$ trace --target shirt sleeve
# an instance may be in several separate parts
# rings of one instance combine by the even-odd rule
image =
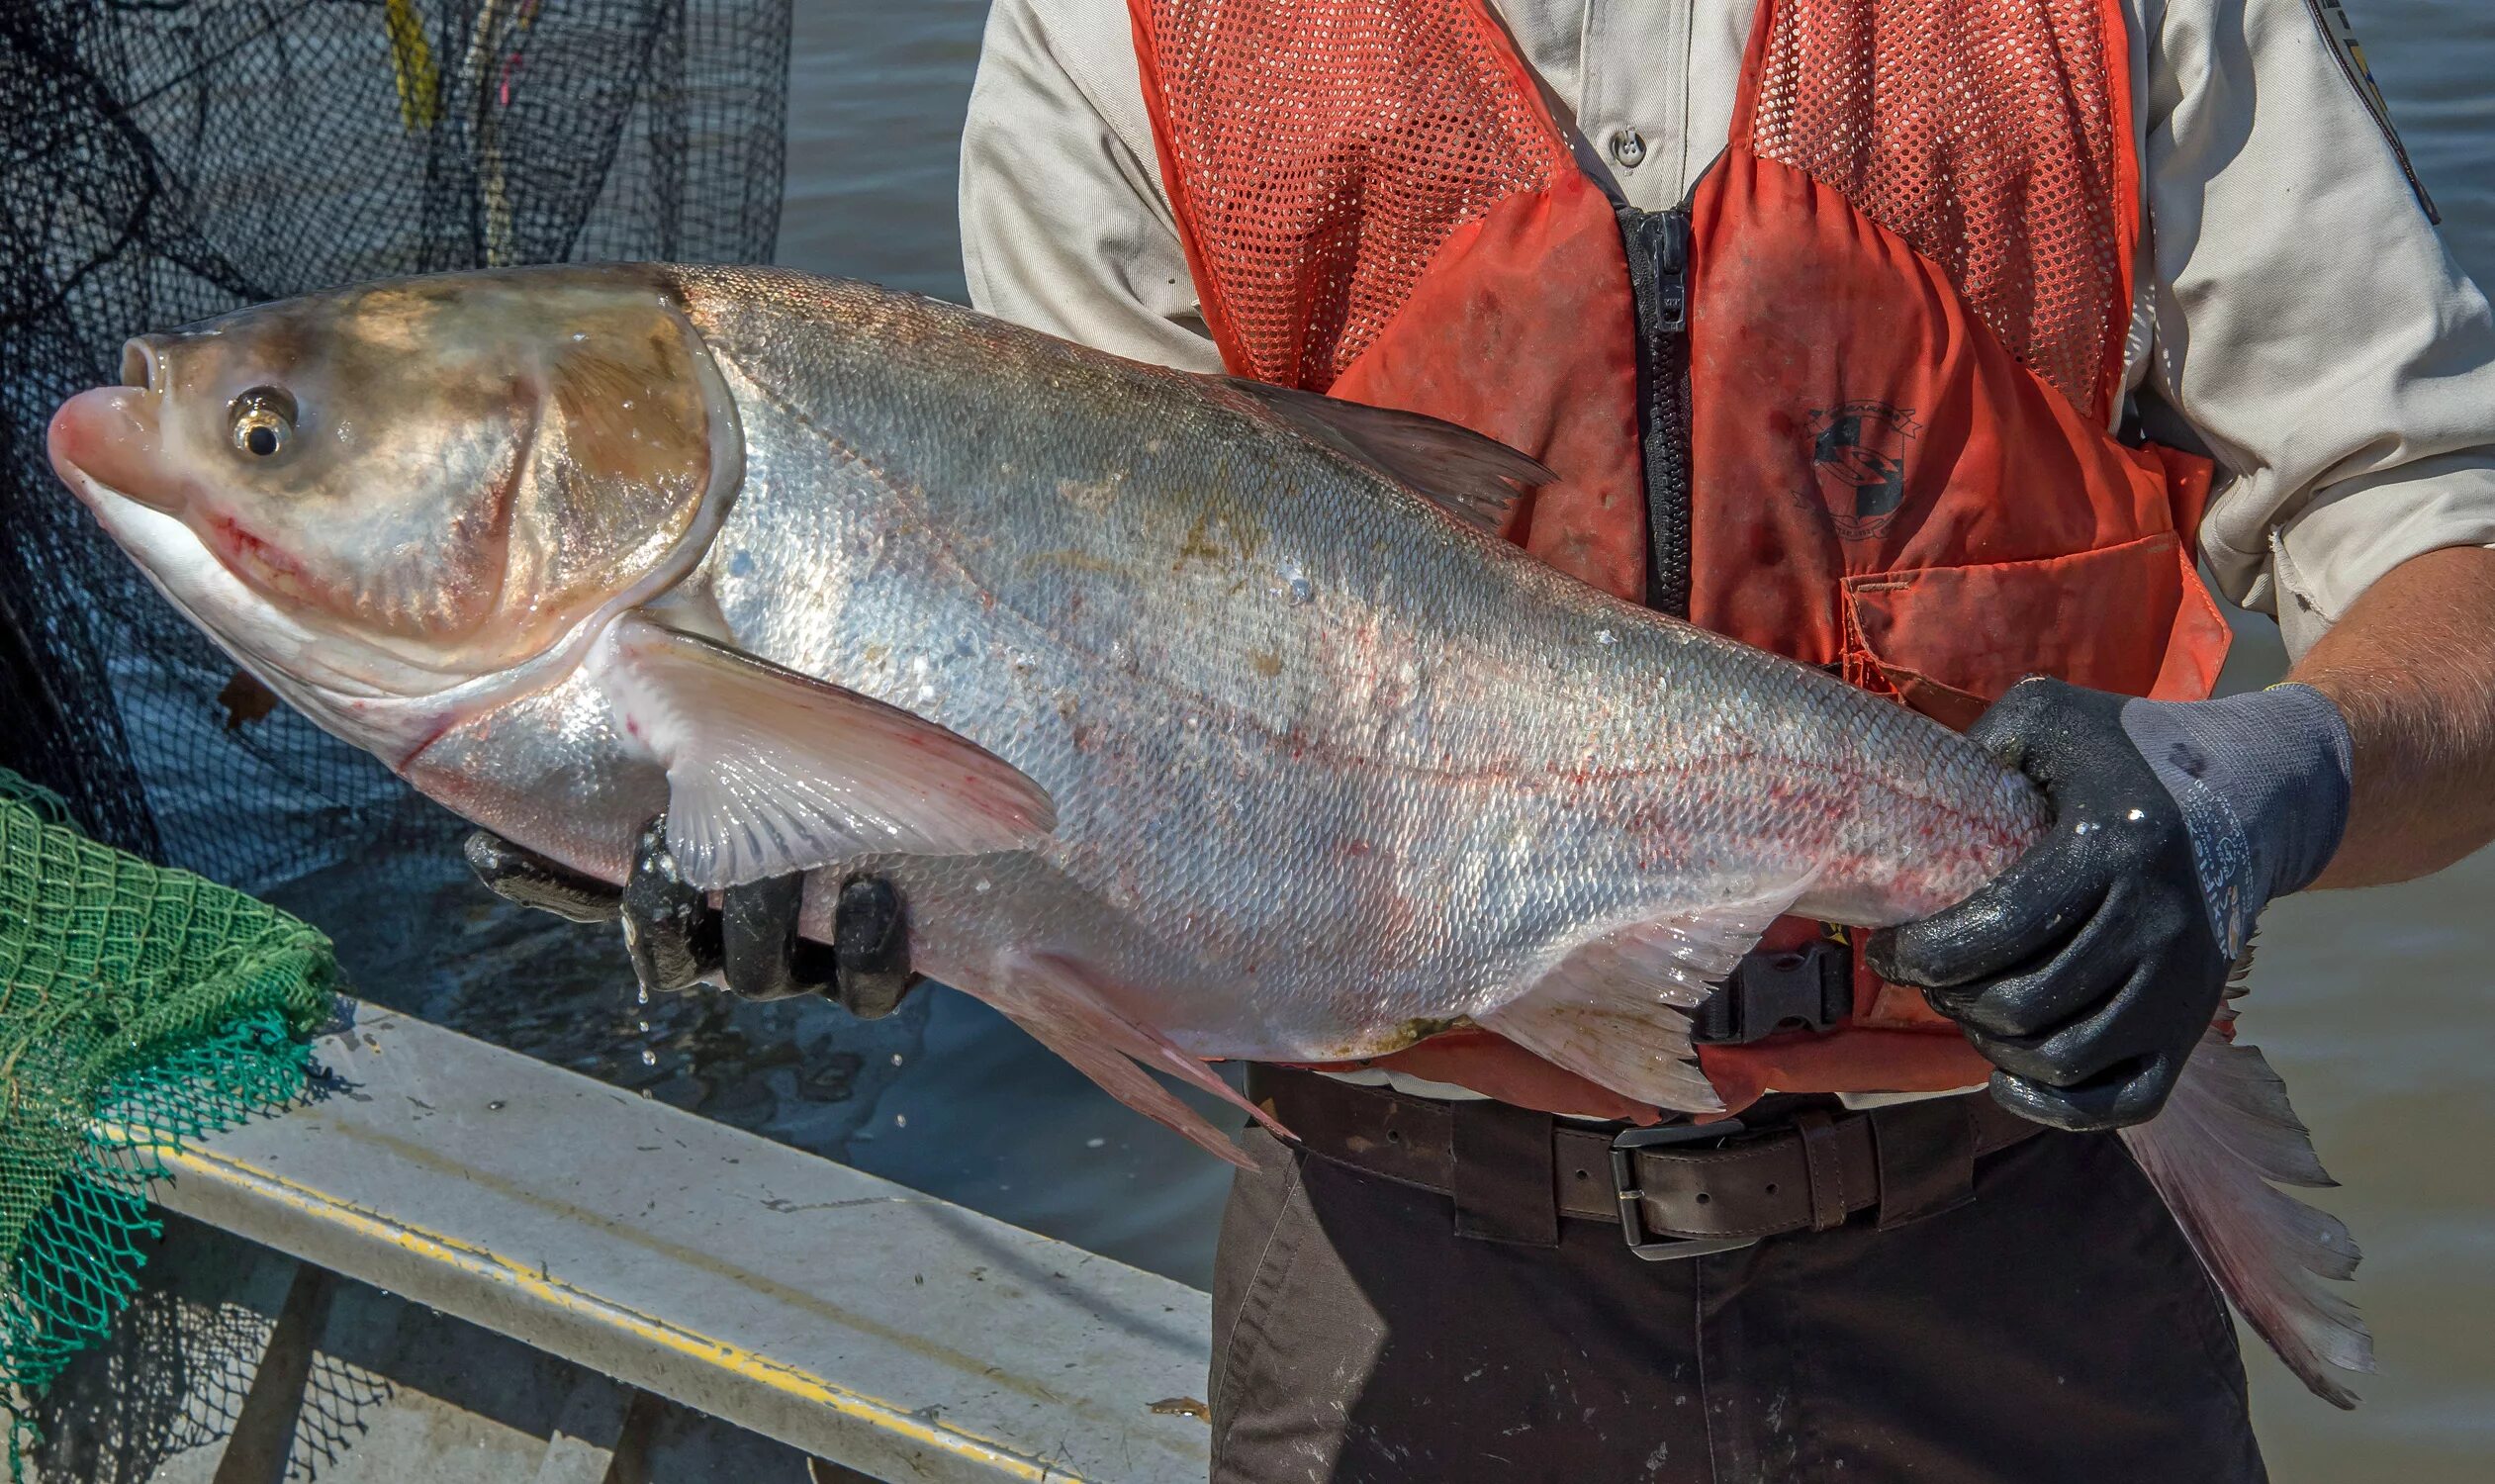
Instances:
[[[1117,0],[997,0],[990,13],[964,133],[959,197],[966,273],[972,303],[986,313],[1122,355],[1190,370],[1219,371],[1221,358],[1204,327],[1172,215],[1161,189],[1126,7]]]
[[[2495,544],[2495,316],[2445,248],[2360,64],[2328,36],[2328,0],[2169,0],[2148,39],[2144,159],[2152,244],[2142,306],[2151,336],[2141,398],[2153,427],[2163,409],[2180,417],[2219,461],[2222,484],[2202,527],[2201,552],[2229,598],[2278,617],[2290,652],[2299,655],[2376,579],[2405,560],[2441,546]]]

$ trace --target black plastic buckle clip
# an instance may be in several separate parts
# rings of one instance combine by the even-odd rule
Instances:
[[[1637,1182],[1634,1160],[1637,1150],[1725,1139],[1746,1131],[1739,1119],[1727,1119],[1710,1124],[1684,1124],[1628,1128],[1616,1137],[1610,1152],[1613,1178],[1619,1206],[1620,1224],[1628,1250],[1641,1260],[1669,1261],[1739,1250],[1756,1245],[1756,1238],[1700,1239],[1654,1238],[1645,1222],[1643,1203],[1645,1193]]]
[[[1751,954],[1742,959],[1722,986],[1692,1014],[1691,1041],[1698,1044],[1748,1045],[1790,1027],[1824,1032],[1842,1024],[1851,1014],[1853,999],[1851,953],[1845,945],[1821,938],[1797,951]]]

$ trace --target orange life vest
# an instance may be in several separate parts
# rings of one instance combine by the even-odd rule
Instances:
[[[1512,535],[1560,571],[1814,665],[1960,726],[2026,673],[2172,699],[2209,694],[2229,633],[2194,570],[2192,537],[2210,482],[2206,461],[2116,437],[2140,201],[2121,0],[1759,0],[1731,139],[1675,221],[1624,229],[1610,198],[1584,174],[1515,46],[1479,0],[1129,0],[1160,165],[1207,324],[1233,373],[1446,418],[1530,452],[1561,477],[1532,499]],[[1699,1049],[1709,1077],[1735,1110],[1765,1091],[1936,1091],[1982,1082],[1989,1067],[1919,996],[1857,971],[1852,1019],[1840,1028]],[[1642,1111],[1477,1030],[1433,1039],[1380,1064],[1554,1111],[1631,1117]],[[1819,924],[1786,922],[1770,948],[1819,935]]]

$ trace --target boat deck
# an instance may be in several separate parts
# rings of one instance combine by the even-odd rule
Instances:
[[[1210,1435],[1201,1411],[1210,1306],[1204,1293],[895,1184],[401,1015],[363,1007],[315,1044],[325,1083],[318,1098],[180,1152],[161,1203],[179,1215],[128,1331],[222,1325],[224,1354],[202,1355],[195,1336],[175,1385],[138,1375],[152,1358],[120,1342],[81,1364],[46,1410],[54,1477],[92,1479],[463,1478],[596,1484],[718,1477],[763,1484],[801,1458],[817,1479],[1157,1483],[1205,1477]],[[365,1418],[341,1423],[318,1376],[365,1374]],[[163,1392],[157,1438],[138,1437],[126,1397]],[[319,1434],[326,1464],[296,1461]]]

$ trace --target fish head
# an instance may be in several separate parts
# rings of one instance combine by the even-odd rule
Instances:
[[[551,684],[610,614],[672,584],[697,562],[743,470],[735,410],[704,345],[651,270],[566,268],[406,279],[271,304],[127,343],[121,384],[72,396],[51,418],[47,449],[56,472],[174,603],[265,682],[326,728],[399,764],[430,738],[514,695]]]

